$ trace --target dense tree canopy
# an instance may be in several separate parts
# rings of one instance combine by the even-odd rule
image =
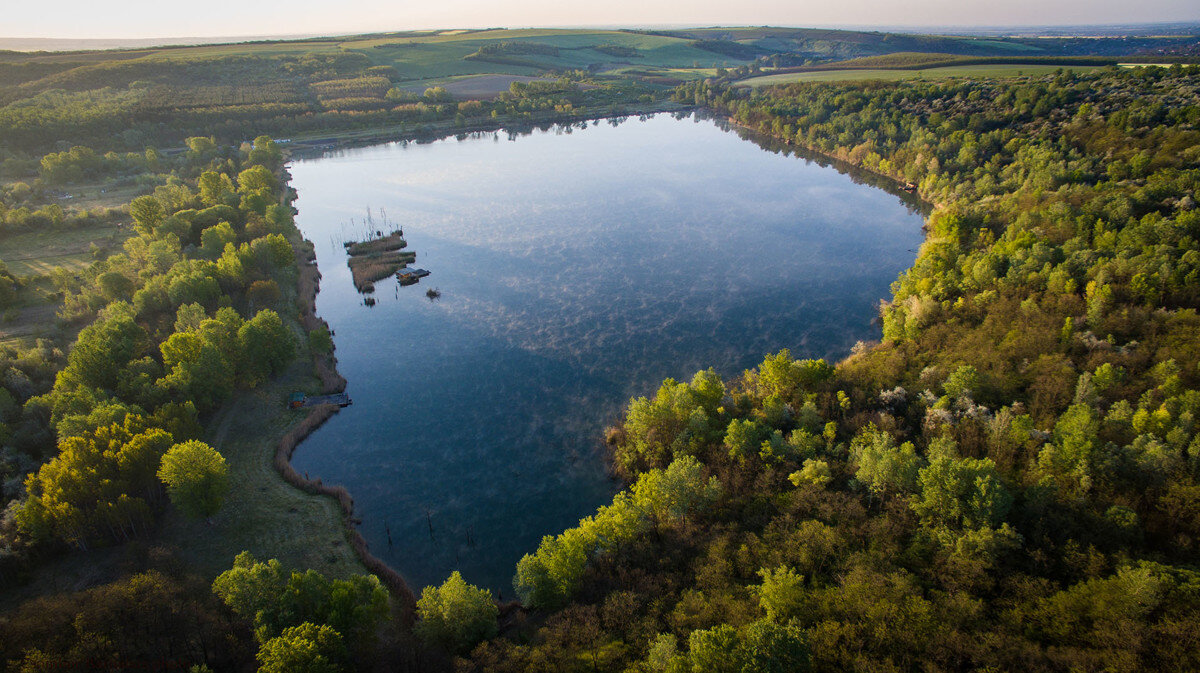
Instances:
[[[693,485],[710,475],[722,486],[706,506],[666,526],[628,515],[628,493],[542,546],[518,566],[517,588],[525,605],[552,610],[541,623],[478,645],[460,670],[756,671],[765,670],[1184,670],[1200,667],[1192,625],[1200,616],[1195,554],[1200,548],[1200,445],[1195,420],[1200,411],[1200,218],[1195,201],[1200,175],[1200,71],[1174,67],[998,80],[808,84],[744,90],[700,81],[679,87],[677,99],[711,107],[739,124],[912,185],[934,206],[924,246],[882,310],[883,342],[862,345],[835,367],[779,352],[735,380],[702,373],[689,385],[667,380],[654,396],[631,401],[622,425],[609,433],[617,464],[637,486],[666,466],[689,460]],[[630,538],[592,531],[628,521]]]

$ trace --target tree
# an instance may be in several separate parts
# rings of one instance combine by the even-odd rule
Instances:
[[[160,380],[160,385],[167,390],[174,391],[181,400],[191,400],[202,412],[214,408],[229,395],[232,389],[233,370],[228,359],[218,346],[206,339],[204,335],[189,331],[173,333],[160,347],[164,364],[168,371],[166,376]],[[206,319],[201,326],[210,322]]]
[[[105,298],[111,301],[122,300],[130,300],[135,287],[134,283],[125,274],[115,271],[109,271],[100,275],[97,279],[97,286]]]
[[[979,388],[979,375],[974,366],[964,365],[956,369],[944,382],[943,387],[945,394],[954,399],[971,398]]]
[[[239,328],[238,337],[243,357],[242,370],[242,379],[248,385],[256,385],[269,376],[279,372],[292,360],[295,347],[294,335],[282,322],[278,314],[271,310],[265,309],[260,311],[250,320]]]
[[[313,570],[302,573],[286,570],[278,560],[258,561],[248,552],[242,552],[235,558],[233,567],[219,575],[213,583],[213,591],[235,612],[254,622],[256,636],[261,644],[280,635],[284,629],[306,622],[328,625],[348,639],[363,640],[371,635],[379,621],[386,616],[388,608],[387,592],[374,575],[357,575],[345,580],[330,580]]]
[[[831,470],[827,462],[823,460],[811,459],[806,459],[801,470],[792,473],[788,477],[792,484],[798,487],[802,484],[811,484],[822,488],[832,480]]]
[[[148,336],[143,328],[134,321],[132,307],[123,303],[109,306],[109,317],[103,317],[81,331],[69,355],[67,368],[63,372],[64,380],[103,389],[115,389],[119,383],[122,370],[128,363],[143,354],[148,344]]]
[[[634,507],[638,510],[652,515],[658,522],[678,522],[693,512],[705,508],[721,494],[721,486],[716,477],[704,478],[704,466],[693,456],[684,456],[675,460],[664,470],[652,470],[642,475],[631,487]]]
[[[652,400],[642,396],[630,402],[623,427],[624,439],[617,447],[617,459],[625,469],[664,467],[677,455],[692,453],[719,431],[712,422],[719,414],[718,410],[725,393],[725,387],[719,376],[711,369],[696,374],[690,383],[678,383],[672,379],[665,379]]]
[[[810,653],[807,641],[800,627],[792,624],[783,625],[769,620],[761,620],[752,623],[741,630],[741,652],[742,664],[741,673],[802,673],[810,668]]]
[[[247,159],[249,163],[262,165],[272,170],[277,170],[282,166],[283,154],[277,143],[275,143],[268,135],[262,135],[255,138],[253,142],[252,149],[249,151]]]
[[[724,623],[711,629],[693,631],[689,638],[689,659],[693,673],[800,673],[809,669],[811,656],[807,642],[801,629],[793,625],[781,625],[768,620],[760,620],[739,628]]]
[[[728,425],[724,442],[730,457],[742,461],[758,453],[761,443],[769,430],[765,429],[754,420],[733,419]]]
[[[152,196],[140,196],[132,201],[129,207],[131,216],[139,231],[144,234],[151,234],[165,216],[165,210],[160,202]]]
[[[278,303],[282,296],[278,284],[273,280],[259,280],[252,283],[246,292],[246,298],[252,309],[257,308],[268,308],[274,306]]]
[[[757,596],[760,607],[766,612],[768,619],[781,623],[785,623],[792,618],[801,617],[806,604],[806,592],[804,584],[804,576],[787,566],[780,566],[774,570],[763,569],[758,572],[762,579],[762,584],[752,588]]]
[[[342,664],[346,657],[346,649],[340,634],[330,626],[306,622],[284,629],[281,635],[264,642],[257,654],[261,673],[335,673],[344,670]]]
[[[497,621],[498,609],[489,590],[478,588],[466,583],[458,571],[454,571],[440,587],[425,586],[417,603],[417,612],[420,619],[415,628],[416,634],[427,642],[435,644],[453,653],[464,653],[480,641],[496,636],[498,629]]]
[[[217,146],[214,138],[208,137],[197,136],[185,138],[185,143],[188,148],[187,157],[192,164],[196,164],[207,161],[215,155],[217,151]]]
[[[901,492],[910,492],[915,490],[922,461],[916,454],[913,446],[909,441],[898,447],[889,433],[878,430],[872,424],[862,431],[852,442],[851,451],[859,465],[855,477],[870,488],[872,492],[880,496],[885,496]]]
[[[947,451],[934,455],[928,466],[919,471],[920,493],[913,498],[912,507],[926,526],[956,530],[968,530],[999,527],[1011,505],[1012,499],[1002,483],[992,459],[956,458]]]
[[[56,538],[83,548],[96,536],[122,541],[141,531],[149,516],[149,508],[144,499],[155,497],[156,484],[153,477],[160,458],[173,441],[171,435],[159,429],[146,429],[146,420],[141,416],[130,414],[62,440],[59,455],[26,478],[27,498],[16,511],[18,525],[36,539]]]
[[[197,183],[201,200],[207,206],[227,204],[231,197],[235,197],[235,187],[227,174],[210,171],[205,171],[200,176]]]
[[[275,175],[266,167],[259,165],[253,165],[238,174],[238,193],[244,195],[263,192],[269,193],[278,189],[278,181]]]
[[[163,457],[161,466],[158,471],[158,477],[165,483],[172,502],[189,516],[198,517],[210,517],[218,511],[228,488],[228,467],[224,458],[212,447],[197,440],[190,440],[171,447]]]
[[[237,243],[237,234],[228,222],[221,222],[205,229],[201,233],[201,254],[207,259],[216,260],[223,254],[226,244]]]

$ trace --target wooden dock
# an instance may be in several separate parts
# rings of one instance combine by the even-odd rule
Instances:
[[[351,405],[352,401],[347,393],[343,392],[334,394],[313,396],[307,396],[301,393],[296,393],[291,396],[289,403],[289,408],[301,408],[317,406],[325,404],[334,404],[340,407],[345,407]]]
[[[416,283],[419,279],[430,275],[430,271],[423,269],[418,269],[402,268],[396,272],[396,276],[401,285],[408,285]]]

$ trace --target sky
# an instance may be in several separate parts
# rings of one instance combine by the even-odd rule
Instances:
[[[860,26],[1041,26],[1200,21],[1200,3],[1196,0],[891,0],[604,0],[595,3],[551,0],[207,0],[202,2],[171,0],[1,0],[0,37],[127,38],[324,34],[440,28],[697,25]]]

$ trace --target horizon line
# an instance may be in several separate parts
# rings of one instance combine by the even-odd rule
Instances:
[[[240,35],[173,35],[100,37],[31,36],[0,36],[0,42],[151,43],[157,44],[144,46],[193,46],[188,41],[204,40],[214,44],[234,44],[251,42],[311,40],[324,37],[339,38],[400,33],[435,33],[447,31],[482,31],[556,29],[567,30],[674,30],[766,28],[840,30],[854,32],[919,33],[923,31],[1014,31],[1080,29],[1131,29],[1173,26],[1181,28],[1196,27],[1200,33],[1200,19],[1183,19],[1141,22],[993,24],[931,24],[925,23],[903,24],[890,23],[872,24],[724,24],[718,23],[568,24],[474,27],[398,28],[383,30],[358,30]]]

